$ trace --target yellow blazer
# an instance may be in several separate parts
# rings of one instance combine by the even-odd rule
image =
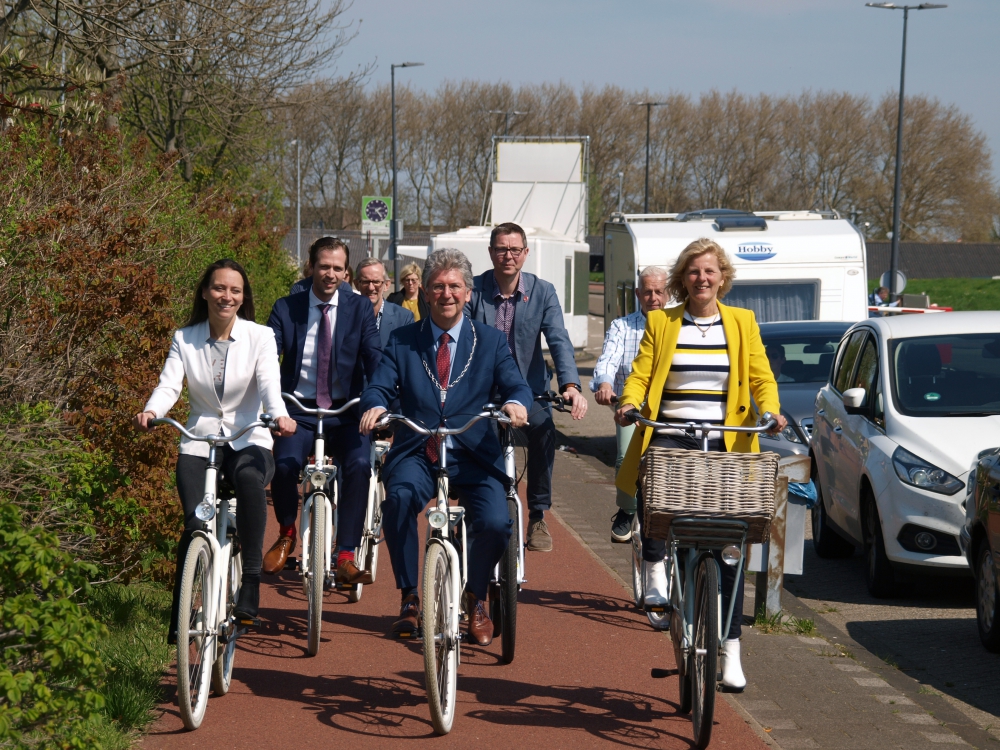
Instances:
[[[758,416],[752,408],[751,393],[761,412],[779,413],[778,387],[771,370],[753,311],[718,304],[726,340],[730,366],[725,421],[726,426],[755,426]],[[660,403],[678,340],[685,304],[649,313],[643,338],[631,372],[625,383],[620,404],[631,404],[637,408],[644,403],[640,413],[646,418],[657,419]],[[616,478],[617,487],[630,495],[635,493],[640,461],[653,436],[653,430],[639,425],[634,433]],[[723,432],[727,451],[732,452],[760,452],[757,435]]]

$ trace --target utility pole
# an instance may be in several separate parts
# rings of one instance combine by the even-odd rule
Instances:
[[[398,214],[397,203],[397,176],[396,143],[395,97],[394,78],[395,68],[402,68],[424,66],[422,62],[404,62],[403,64],[390,64],[391,78],[391,125],[392,199],[389,246],[390,256],[393,260],[394,292],[399,290],[400,261],[396,250],[398,238],[396,229],[397,225],[396,218]]]
[[[296,245],[298,270],[301,274],[302,268],[301,239],[301,185],[300,162],[300,142],[298,138],[290,142],[295,145],[296,149]]]
[[[650,132],[651,110],[653,106],[664,106],[668,102],[647,102],[634,102],[633,105],[646,107],[646,132],[645,155],[645,179],[644,202],[644,213],[649,213],[649,176],[650,154]]]
[[[890,2],[867,2],[867,7],[895,10],[903,10],[903,35],[896,142],[893,205],[893,224],[891,242],[891,254],[889,276],[890,301],[898,300],[897,277],[899,265],[899,249],[901,222],[901,189],[902,147],[904,112],[904,91],[908,14],[910,10],[944,9],[948,5],[925,3],[914,6],[900,6]]]

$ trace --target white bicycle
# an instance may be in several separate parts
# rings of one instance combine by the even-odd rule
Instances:
[[[177,639],[177,687],[179,711],[185,727],[192,731],[201,725],[206,710],[210,686],[219,696],[227,694],[230,686],[237,639],[257,621],[236,621],[233,610],[238,597],[242,572],[242,561],[235,519],[236,499],[232,485],[223,475],[217,460],[217,448],[238,439],[247,432],[261,426],[272,428],[274,423],[269,415],[263,413],[259,419],[232,435],[197,436],[171,418],[150,419],[150,426],[169,425],[191,441],[209,444],[209,456],[205,474],[204,495],[194,514],[205,526],[195,531],[185,557],[181,573]]]
[[[439,438],[436,501],[426,512],[428,526],[422,587],[422,632],[426,687],[433,728],[439,735],[447,734],[452,726],[456,709],[457,671],[460,660],[461,595],[467,585],[467,540],[463,506],[449,506],[448,448],[445,437],[463,433],[481,419],[492,419],[509,428],[510,418],[491,404],[460,428],[426,428],[401,415],[383,414],[375,428],[383,428],[393,421],[401,422],[418,434]],[[514,569],[521,554],[514,548],[520,544],[521,534],[514,529],[506,552],[498,567],[499,579],[491,583],[491,590],[500,590],[503,612],[513,614],[507,635],[510,640],[510,656],[512,660],[518,572]],[[513,443],[506,443],[505,464],[508,477],[514,480]],[[519,502],[513,508],[507,506],[510,513],[518,512]]]
[[[349,600],[353,602],[360,600],[364,584],[336,585],[332,573],[332,548],[337,519],[338,491],[337,477],[338,465],[326,457],[323,418],[341,415],[360,402],[354,398],[335,410],[305,407],[293,394],[282,393],[283,398],[302,413],[317,417],[312,463],[303,468],[302,478],[303,504],[300,536],[303,553],[298,565],[307,602],[307,652],[311,657],[318,653],[320,642],[324,593],[331,586],[347,591]],[[355,551],[355,559],[370,566],[372,583],[375,579],[381,529],[381,504],[385,494],[380,481],[381,460],[390,445],[382,441],[373,441],[372,454],[372,476],[361,544]]]

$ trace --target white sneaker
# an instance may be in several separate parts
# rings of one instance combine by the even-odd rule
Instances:
[[[721,669],[722,673],[722,686],[726,692],[742,692],[746,685],[746,679],[742,670],[740,656],[740,641],[736,639],[726,639],[723,644],[723,652]]]
[[[647,607],[652,606],[661,607],[667,604],[669,594],[666,573],[665,560],[653,563],[644,560],[643,564],[644,576],[644,602]]]

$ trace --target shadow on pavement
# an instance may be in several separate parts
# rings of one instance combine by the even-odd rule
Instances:
[[[635,602],[626,598],[609,597],[591,593],[522,589],[518,597],[519,604],[536,605],[551,608],[558,611],[575,615],[591,621],[627,629],[644,631],[650,629],[644,620],[638,620],[633,616],[636,611]]]

